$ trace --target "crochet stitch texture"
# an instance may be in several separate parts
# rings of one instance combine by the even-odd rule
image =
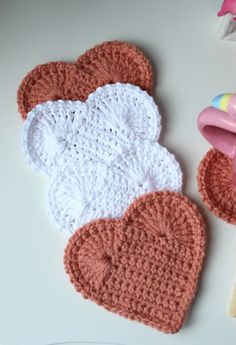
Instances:
[[[75,63],[57,62],[52,62],[40,65],[27,74],[23,80],[18,90],[17,97],[18,109],[23,119],[27,118],[27,113],[37,105],[49,100],[78,100],[85,101],[89,95],[97,89],[97,87],[118,82],[129,83],[136,85],[150,93],[152,92],[153,78],[152,68],[149,61],[138,48],[133,45],[126,42],[115,41],[111,41],[100,44],[89,50],[79,57]]]
[[[177,191],[181,190],[182,182],[182,173],[175,157],[157,143],[161,129],[160,116],[156,104],[147,92],[151,93],[153,81],[152,70],[150,63],[140,50],[134,46],[125,42],[114,41],[103,43],[89,50],[77,59],[76,63],[54,62],[38,66],[23,79],[18,91],[18,108],[24,120],[22,143],[25,156],[32,167],[48,175],[50,179],[48,194],[49,213],[59,229],[67,236],[74,232],[78,227],[97,217],[120,217],[128,204],[141,194],[152,191],[167,189]],[[68,176],[67,169],[72,173]]]
[[[23,136],[23,147],[26,158],[34,168],[50,175],[50,185],[48,195],[49,212],[59,229],[66,235],[70,235],[79,227],[90,221],[99,217],[121,217],[125,209],[136,197],[151,191],[167,189],[180,192],[182,185],[182,175],[179,165],[174,156],[156,142],[161,130],[160,115],[152,97],[138,87],[130,84],[117,83],[98,88],[94,93],[90,94],[86,102],[76,101],[49,101],[35,107],[28,115],[24,123]]]
[[[81,159],[95,162],[102,161],[109,164],[115,160],[118,155],[139,139],[145,139],[150,141],[154,141],[158,139],[161,130],[160,119],[160,115],[152,97],[138,87],[130,84],[118,84],[108,85],[99,88],[89,96],[87,102],[73,101],[62,101],[48,102],[38,105],[30,112],[24,124],[23,137],[23,146],[25,153],[27,159],[35,168],[48,174],[52,173],[55,167],[70,160],[76,161]]]
[[[74,286],[85,298],[89,298],[109,310],[131,319],[139,321],[168,333],[177,332],[182,326],[195,292],[205,250],[205,226],[195,205],[179,193],[182,186],[182,175],[179,165],[174,156],[158,143],[161,127],[161,118],[157,107],[151,95],[153,82],[152,69],[149,61],[136,47],[124,42],[113,41],[101,44],[87,51],[73,64],[62,62],[53,62],[38,66],[26,75],[18,90],[18,107],[24,122],[22,140],[25,157],[33,168],[47,175],[49,179],[48,198],[49,211],[58,228],[67,236],[73,234],[65,251],[64,261],[66,269]]]
[[[204,157],[199,166],[197,179],[199,192],[204,203],[210,211],[218,217],[222,219],[231,224],[236,224],[236,192],[233,186],[232,181],[232,161],[226,156],[217,150],[212,148]]]
[[[123,219],[102,219],[91,222],[75,233],[70,239],[65,252],[64,262],[66,270],[77,291],[81,292],[84,297],[88,298],[109,310],[131,319],[142,322],[167,333],[175,333],[181,328],[190,304],[194,296],[205,250],[205,227],[197,208],[185,197],[179,194],[165,191],[148,194],[137,199],[125,212]]]
[[[182,175],[178,165],[174,157],[164,148],[157,143],[153,144],[145,143],[134,148],[123,157],[121,155],[111,167],[100,163],[96,164],[96,170],[93,163],[89,162],[78,164],[67,164],[56,170],[51,178],[48,191],[49,211],[57,226],[65,235],[71,235],[75,230],[93,219],[111,217],[122,217],[124,211],[128,206],[137,196],[145,194],[153,190],[167,190],[180,191],[182,183]]]

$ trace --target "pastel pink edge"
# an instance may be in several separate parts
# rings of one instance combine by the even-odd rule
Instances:
[[[219,16],[223,16],[227,14],[229,14],[236,15],[236,1],[234,0],[224,0],[220,10],[217,15]],[[236,18],[233,19],[236,20]]]
[[[198,118],[198,127],[200,131],[206,140],[214,147],[230,158],[233,159],[236,153],[236,120],[227,113],[221,110],[211,107],[206,107],[200,114]]]

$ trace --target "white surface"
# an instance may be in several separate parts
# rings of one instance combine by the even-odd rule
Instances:
[[[201,203],[197,190],[195,177],[198,164],[209,147],[196,130],[196,116],[206,106],[216,94],[226,91],[235,91],[236,43],[215,40],[217,26],[216,13],[220,6],[219,0],[140,1],[18,1],[0,0],[0,63],[1,127],[0,126],[1,188],[0,295],[0,345],[44,345],[58,342],[77,341],[109,342],[133,345],[176,345],[223,344],[232,345],[236,343],[236,320],[227,315],[231,291],[236,280],[236,229],[208,213]],[[150,56],[156,71],[156,99],[161,111],[163,128],[160,143],[175,153],[183,168],[185,180],[185,193],[199,203],[209,223],[207,256],[197,296],[192,306],[185,327],[176,335],[166,335],[136,322],[132,322],[104,310],[91,302],[82,299],[75,291],[64,272],[62,261],[65,240],[55,230],[47,215],[44,199],[46,182],[40,175],[32,172],[24,158],[20,146],[21,120],[17,114],[16,99],[16,89],[24,75],[36,65],[51,60],[72,60],[95,44],[109,39],[124,39],[138,44]]]

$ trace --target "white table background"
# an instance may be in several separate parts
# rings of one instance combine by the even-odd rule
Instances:
[[[46,1],[0,0],[0,156],[1,160],[0,179],[0,232],[0,345],[43,345],[61,342],[107,342],[131,345],[163,345],[236,344],[236,319],[230,318],[227,313],[233,285],[236,280],[236,228],[210,215],[200,200],[196,184],[196,173],[199,162],[210,147],[197,131],[196,120],[198,114],[218,93],[236,90],[236,43],[220,41],[215,38],[217,27],[216,13],[220,6],[220,0],[181,0],[175,1],[157,0],[134,1],[96,0],[80,1],[52,0]],[[207,255],[198,293],[192,306],[185,327],[176,335],[166,335],[139,323],[130,321],[108,312],[89,301],[84,300],[69,283],[62,264],[63,252],[66,242],[55,230],[46,212],[45,202],[46,180],[31,170],[22,156],[20,141],[22,122],[17,112],[16,91],[21,80],[27,72],[39,64],[54,60],[72,61],[87,49],[101,42],[114,39],[127,40],[136,44],[150,57],[156,72],[155,95],[163,117],[163,129],[161,143],[176,154],[184,172],[184,193],[198,203],[208,222],[208,240]]]

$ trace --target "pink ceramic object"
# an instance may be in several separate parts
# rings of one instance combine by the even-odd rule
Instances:
[[[224,1],[219,12],[218,11],[218,16],[223,16],[227,14],[229,14],[236,15],[236,0],[224,0]],[[234,20],[236,19],[235,17]]]
[[[198,118],[198,127],[200,131],[207,141],[214,147],[221,152],[229,157],[232,161],[232,165],[233,183],[236,187],[236,94],[225,94],[216,97],[213,101],[213,106],[208,107],[203,110],[200,114]]]

